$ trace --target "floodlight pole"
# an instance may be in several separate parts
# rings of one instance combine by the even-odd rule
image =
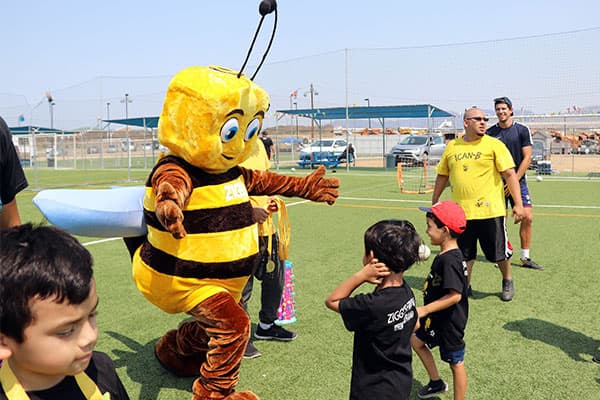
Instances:
[[[110,128],[110,123],[111,122],[107,122],[107,134],[108,142],[110,145],[112,137],[112,136]],[[106,105],[106,117],[107,121],[111,120],[110,119],[110,102],[107,102]]]
[[[371,130],[371,119],[369,116],[368,121],[368,129],[370,133]],[[370,108],[370,99],[368,98],[366,98],[363,100],[367,102],[367,107]]]
[[[314,122],[315,118],[314,107],[314,96],[319,94],[315,89],[313,83],[311,83],[310,86],[310,90],[304,93],[305,98],[308,94],[310,94],[311,114],[311,141],[315,140],[314,139]]]
[[[126,138],[128,154],[128,181],[132,180],[131,179],[131,167],[132,163],[131,156],[131,144],[129,132],[129,125],[127,122],[126,127]],[[128,118],[128,104],[133,101],[129,98],[129,94],[125,93],[124,97],[125,98],[120,101],[125,104],[125,115],[126,121]]]
[[[299,139],[298,119],[298,115],[296,113],[295,118],[295,125],[296,135],[296,139]],[[293,104],[296,110],[298,109],[298,106],[297,101],[293,103]]]

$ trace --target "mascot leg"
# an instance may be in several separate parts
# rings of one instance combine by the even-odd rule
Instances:
[[[181,324],[177,330],[168,331],[155,345],[155,356],[163,367],[178,376],[188,377],[197,376],[202,365],[205,362],[209,339],[199,321],[188,321]]]
[[[244,310],[229,293],[222,292],[212,296],[202,302],[189,312],[203,329],[208,338],[208,350],[205,361],[200,368],[200,377],[193,383],[193,400],[214,400],[218,399],[237,400],[258,400],[257,396],[251,392],[235,392],[234,389],[238,382],[240,366],[250,333],[250,319]]]

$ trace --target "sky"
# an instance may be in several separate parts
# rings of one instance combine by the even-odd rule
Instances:
[[[385,105],[403,102],[436,100],[452,110],[470,102],[469,91],[473,91],[474,101],[502,94],[495,93],[507,77],[492,70],[511,50],[498,40],[599,28],[600,3],[596,0],[471,2],[467,1],[431,1],[279,0],[278,5],[278,24],[274,43],[256,82],[265,85],[277,107],[289,106],[289,93],[296,89],[305,94],[311,83],[319,82],[319,101],[324,105],[344,105],[344,49],[351,49],[350,103],[363,103],[367,96],[373,104]],[[162,94],[170,77],[186,66],[218,64],[239,70],[259,20],[258,0],[182,1],[112,1],[20,0],[1,2],[0,11],[3,16],[0,33],[4,61],[0,63],[0,113],[12,127],[17,124],[17,115],[24,115],[26,124],[49,125],[49,111],[44,95],[49,89],[55,99],[54,114],[56,126],[68,129],[85,124],[94,125],[94,119],[109,113],[115,118],[123,117],[123,103],[118,104],[122,93],[132,92],[129,116],[159,114]],[[406,72],[414,76],[420,87],[403,86],[407,93],[404,97],[386,93],[387,82],[378,80],[377,70],[358,74],[363,68],[358,60],[376,60],[382,55],[388,61],[380,68],[394,70],[396,78],[403,74],[402,64],[395,61],[399,51],[412,47],[406,58]],[[420,75],[430,73],[428,67],[433,62],[421,57],[418,47],[492,41],[494,47],[449,47],[447,86],[434,81],[430,88]],[[529,105],[557,109],[563,108],[571,99],[563,99],[556,105],[532,99],[556,96],[539,94],[546,85],[532,83],[527,95],[514,91],[516,97]],[[552,50],[553,37],[530,49],[517,42],[519,62],[527,63],[527,57],[540,57],[539,49],[545,46],[558,57],[563,51],[560,44]],[[264,51],[273,24],[273,16],[268,16],[265,21],[249,66],[255,66]],[[594,90],[597,78],[591,64],[600,65],[586,56],[574,66],[566,66],[572,75],[587,74]],[[592,106],[595,100],[589,96],[590,86],[584,82],[570,82],[574,96]],[[462,63],[477,64],[472,76],[454,87],[451,82],[458,82]],[[499,81],[486,92],[478,93],[475,83]],[[92,103],[96,116],[77,108],[87,101]],[[307,96],[295,101],[306,107]],[[148,90],[136,89],[133,80]],[[563,44],[571,49],[576,40]],[[583,39],[582,46],[593,46]],[[441,85],[449,92],[442,95]],[[582,54],[594,54],[588,48]],[[459,92],[458,100],[450,100]],[[550,72],[550,81],[557,72]],[[112,110],[105,110],[108,101]]]

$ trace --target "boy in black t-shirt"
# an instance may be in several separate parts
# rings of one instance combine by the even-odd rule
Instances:
[[[420,258],[418,252],[421,241],[413,225],[409,221],[388,220],[376,223],[367,230],[364,237],[365,251],[363,258],[364,267],[338,286],[326,299],[326,306],[332,310],[340,313],[346,328],[354,333],[353,357],[350,399],[372,399],[377,400],[390,399],[408,399],[411,391],[412,377],[410,338],[418,322],[414,294],[403,278],[403,273]],[[377,284],[376,289],[371,293],[349,297],[353,291],[366,282]]]
[[[92,258],[89,252],[72,236],[56,228],[27,224],[0,231],[0,347],[0,400],[80,400],[93,399],[130,400],[107,354],[92,351],[96,343],[98,332],[96,321],[98,298],[92,270]]]
[[[420,323],[420,327],[410,341],[412,346],[424,365],[430,378],[430,382],[416,393],[422,399],[431,397],[448,390],[448,386],[440,377],[432,354],[429,349],[439,345],[441,359],[450,364],[453,376],[455,400],[465,398],[467,385],[467,377],[464,365],[465,344],[463,338],[468,317],[467,274],[467,265],[457,244],[457,238],[466,228],[466,218],[463,209],[452,200],[435,203],[431,208],[418,207],[426,213],[427,228],[426,233],[430,237],[431,245],[440,245],[440,252],[432,262],[431,269],[424,285],[424,306],[417,308]]]

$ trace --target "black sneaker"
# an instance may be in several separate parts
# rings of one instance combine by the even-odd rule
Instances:
[[[501,300],[506,301],[510,301],[513,299],[514,293],[514,285],[512,280],[503,279],[502,282],[502,289]]]
[[[427,385],[418,390],[417,395],[420,399],[424,399],[429,398],[448,391],[448,385],[444,381],[440,379],[440,380],[434,382],[430,381]]]
[[[260,351],[254,346],[251,340],[247,342],[247,346],[245,350],[243,358],[247,359],[251,359],[259,357],[262,355]]]
[[[532,260],[529,258],[525,259],[520,259],[521,262],[521,266],[524,268],[528,268],[536,270],[544,270],[544,267],[536,263]]]
[[[600,363],[600,353],[599,353],[595,355],[592,360],[597,363]]]
[[[254,334],[254,338],[262,340],[268,340],[289,341],[293,340],[297,337],[296,333],[285,329],[273,323],[269,329],[262,329],[259,324]]]

